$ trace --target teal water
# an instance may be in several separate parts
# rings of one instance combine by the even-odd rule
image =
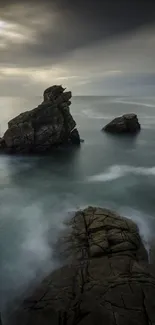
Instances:
[[[71,111],[77,123],[81,137],[85,140],[80,149],[61,150],[56,152],[51,157],[18,157],[0,156],[0,163],[0,287],[0,310],[4,309],[7,303],[13,300],[25,290],[32,282],[34,283],[50,270],[58,266],[52,254],[52,245],[56,240],[60,230],[63,226],[63,221],[68,214],[76,209],[89,205],[97,205],[114,209],[136,221],[147,248],[154,234],[155,228],[155,206],[154,202],[155,194],[155,97],[144,98],[88,97],[75,97],[72,102]],[[99,130],[114,117],[127,112],[136,112],[143,129],[137,137],[118,137],[105,134]],[[5,129],[7,120],[23,110],[34,107],[33,100],[15,99],[9,101],[5,113],[1,114],[1,131]],[[0,106],[6,103],[7,99],[0,98]],[[35,105],[38,99],[34,99]]]

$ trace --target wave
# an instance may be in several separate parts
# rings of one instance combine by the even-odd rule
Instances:
[[[147,176],[155,176],[155,167],[146,168],[144,167],[137,167],[125,165],[114,165],[109,168],[103,173],[92,175],[94,176],[89,176],[87,179],[88,182],[105,182],[114,180],[127,175],[130,174],[142,175]]]
[[[132,101],[126,101],[117,99],[113,101],[116,103],[126,104],[133,105],[148,107],[153,107],[154,109],[155,105],[147,103],[136,102]]]

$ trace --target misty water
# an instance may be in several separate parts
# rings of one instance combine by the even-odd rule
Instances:
[[[96,205],[111,208],[136,221],[138,225],[147,249],[155,231],[155,206],[154,202],[155,194],[155,97],[148,98],[89,97],[75,97],[72,102],[71,111],[77,123],[80,134],[85,141],[79,149],[60,150],[47,157],[38,157],[0,156],[0,284],[0,310],[4,309],[6,304],[25,291],[28,286],[36,282],[47,273],[58,266],[59,261],[54,258],[52,250],[52,245],[56,240],[59,233],[63,226],[63,222],[69,213],[87,205]],[[143,129],[137,137],[118,137],[105,134],[99,130],[114,117],[127,112],[136,112]],[[6,121],[20,112],[34,107],[41,99],[15,99],[0,98],[1,116],[1,133],[6,127]],[[5,104],[5,114],[3,109]]]

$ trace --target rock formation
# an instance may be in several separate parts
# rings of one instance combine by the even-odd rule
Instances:
[[[45,90],[43,95],[45,100],[37,107],[29,111],[22,113],[16,117],[11,120],[8,124],[8,128],[3,137],[0,141],[0,148],[6,150],[11,153],[21,153],[46,152],[52,150],[54,147],[59,146],[66,144],[73,144],[80,145],[80,139],[79,134],[76,128],[76,123],[70,113],[69,107],[71,103],[70,100],[72,96],[71,91],[64,92],[65,89],[61,86],[57,86],[55,85]]]
[[[134,134],[141,130],[139,129],[141,128],[136,114],[126,114],[124,115],[116,118],[106,125],[102,130],[107,132],[114,133],[119,133],[117,134],[125,133]]]
[[[62,255],[66,258],[66,262],[64,266],[54,272],[44,280],[40,286],[23,304],[17,314],[12,317],[9,324],[20,325],[37,325],[41,324],[48,325],[94,325],[98,324],[113,325],[155,325],[155,278],[149,273],[147,254],[139,235],[137,227],[132,221],[121,217],[114,213],[105,209],[90,207],[82,211],[77,212],[73,218],[68,224],[71,232],[63,237],[58,246]]]

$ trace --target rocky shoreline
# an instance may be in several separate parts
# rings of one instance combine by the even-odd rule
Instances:
[[[124,218],[109,210],[96,207],[89,207],[77,213],[68,223],[69,232],[62,235],[58,244],[59,250],[65,260],[65,265],[59,269],[53,272],[44,280],[33,294],[23,302],[16,314],[12,315],[7,324],[12,325],[47,325],[51,324],[56,325],[94,325],[98,324],[115,325],[151,325],[155,324],[155,279],[149,268],[148,256],[141,239],[136,224],[131,220]]]

